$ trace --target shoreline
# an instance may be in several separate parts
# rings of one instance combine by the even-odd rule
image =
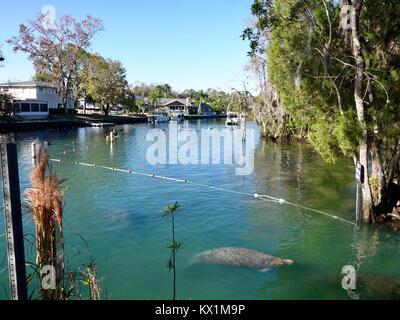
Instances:
[[[122,124],[126,124],[147,123],[149,117],[145,116],[135,116],[127,117],[118,116],[96,117],[93,118],[89,116],[85,117],[85,115],[81,117],[68,119],[62,118],[58,119],[36,120],[8,122],[0,122],[0,133],[6,133],[30,131],[35,131],[51,129],[63,129],[83,127],[90,127],[92,123],[98,123],[102,122],[107,123],[113,122],[117,125]],[[226,117],[226,115],[189,115],[185,116],[185,120],[217,119]]]

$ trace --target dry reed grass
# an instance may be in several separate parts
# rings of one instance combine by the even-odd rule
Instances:
[[[52,168],[49,164],[49,158],[47,150],[40,147],[37,154],[37,163],[31,170],[30,176],[31,188],[27,188],[23,194],[25,202],[25,209],[32,219],[36,229],[35,243],[29,242],[37,253],[37,262],[33,267],[38,275],[37,269],[42,270],[44,266],[49,265],[53,266],[56,271],[56,289],[44,289],[40,287],[39,292],[40,299],[45,300],[71,299],[74,296],[79,299],[83,299],[80,289],[80,284],[86,285],[89,290],[89,298],[93,300],[102,300],[102,291],[100,287],[103,279],[96,279],[97,270],[95,263],[91,256],[86,242],[83,237],[79,235],[87,248],[90,259],[90,264],[81,266],[75,271],[65,271],[65,267],[64,263],[65,257],[63,231],[63,213],[64,203],[63,198],[67,188],[61,186],[67,179],[58,179]],[[42,280],[43,274],[38,277]],[[59,232],[59,237],[55,236]]]
[[[64,208],[63,197],[66,189],[61,186],[67,179],[58,179],[56,175],[49,164],[49,159],[47,149],[39,148],[37,156],[37,163],[31,170],[30,176],[31,188],[27,188],[23,194],[26,205],[25,208],[33,219],[36,231],[36,243],[35,247],[37,254],[37,262],[41,270],[46,264],[55,267],[56,271],[56,283],[62,282],[64,275],[64,255],[63,232],[63,206]],[[58,289],[46,292],[50,290],[41,290],[41,299],[59,299],[59,294]],[[56,234],[57,224],[59,229],[61,248],[57,248],[61,251],[57,257]]]

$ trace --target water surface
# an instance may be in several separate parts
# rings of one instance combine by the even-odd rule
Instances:
[[[178,164],[150,165],[146,159],[146,151],[152,143],[146,141],[145,136],[152,127],[147,124],[117,126],[124,133],[112,147],[104,138],[109,128],[85,128],[25,133],[17,133],[16,140],[18,149],[21,192],[29,185],[29,171],[32,165],[30,142],[51,141],[50,158],[64,158],[65,162],[52,164],[58,176],[68,178],[65,200],[65,225],[66,251],[71,265],[88,262],[86,249],[76,232],[84,237],[97,264],[99,275],[104,277],[103,286],[113,299],[170,299],[172,295],[172,272],[168,271],[167,264],[170,254],[166,248],[171,242],[171,220],[162,218],[161,210],[179,200],[182,211],[177,213],[175,221],[176,239],[183,242],[183,249],[177,253],[177,299],[351,299],[341,285],[343,265],[354,265],[360,275],[355,296],[362,299],[377,298],[392,298],[398,287],[389,287],[400,278],[399,234],[391,230],[364,225],[357,230],[351,225],[314,212],[288,205],[262,201],[246,194],[266,194],[326,212],[354,222],[355,198],[354,169],[351,162],[343,160],[333,164],[326,164],[310,145],[298,144],[287,145],[264,142],[256,133],[255,142],[255,170],[251,175],[241,176],[235,174],[236,165],[212,164]],[[191,259],[199,252],[222,246],[245,247],[294,260],[295,264],[264,272],[243,268],[207,265],[191,265]],[[211,186],[218,186],[241,193],[236,193],[96,168],[77,166],[74,161],[93,163],[183,179]],[[223,129],[224,123],[221,119],[185,122],[186,127],[196,131],[210,127]],[[4,236],[0,240],[0,273],[6,266]],[[31,221],[25,216],[24,223],[25,233],[32,233]],[[161,128],[168,134],[168,124],[159,124]],[[0,218],[0,234],[4,229],[4,220]],[[5,290],[0,290],[0,299],[6,299]],[[0,279],[7,279],[6,269],[0,275]],[[27,250],[27,259],[33,259],[31,250]],[[257,128],[251,122],[248,128]]]

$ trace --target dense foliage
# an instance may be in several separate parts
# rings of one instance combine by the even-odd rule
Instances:
[[[0,120],[8,122],[17,120],[18,118],[17,114],[19,110],[18,109],[13,103],[13,97],[10,93],[2,91],[0,91]]]
[[[277,89],[280,101],[293,122],[295,134],[304,134],[325,159],[333,162],[339,157],[345,156],[358,160],[364,165],[366,179],[363,185],[363,219],[368,222],[378,222],[386,219],[399,198],[398,186],[399,182],[400,104],[400,2],[393,0],[376,1],[372,0],[343,1],[311,0],[255,0],[252,6],[252,12],[257,19],[255,25],[244,30],[243,37],[250,40],[250,55],[254,56],[263,52],[267,53],[269,82]],[[269,39],[266,45],[260,46],[260,40],[266,33]],[[375,187],[371,189],[370,181],[375,181]],[[371,180],[368,169],[372,163]]]

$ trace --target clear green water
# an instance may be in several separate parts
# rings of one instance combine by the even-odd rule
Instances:
[[[97,260],[98,274],[104,277],[103,286],[111,295],[111,299],[170,299],[172,295],[172,273],[165,267],[170,254],[166,247],[171,241],[171,220],[160,218],[165,205],[180,201],[182,210],[176,217],[176,239],[183,242],[183,249],[177,253],[177,299],[351,299],[341,285],[341,268],[346,265],[359,266],[356,294],[362,299],[381,298],[400,298],[400,275],[399,234],[391,230],[364,225],[355,231],[353,226],[316,213],[290,206],[263,201],[244,195],[202,188],[192,185],[154,179],[96,168],[82,167],[66,162],[52,164],[58,176],[68,178],[65,184],[68,188],[65,199],[64,225],[68,260],[73,265],[88,262],[85,247],[75,232],[86,238],[92,256]],[[249,176],[237,176],[233,165],[149,165],[145,158],[146,150],[152,144],[144,139],[151,126],[145,124],[121,126],[125,133],[111,149],[104,139],[106,128],[86,128],[26,133],[17,134],[21,192],[29,185],[29,171],[32,165],[30,146],[31,142],[48,140],[54,144],[49,147],[50,157],[100,164],[185,179],[213,186],[222,186],[237,191],[271,195],[320,210],[354,221],[355,195],[354,170],[351,162],[342,161],[333,165],[325,163],[310,146],[298,144],[289,145],[267,143],[255,136],[255,171]],[[199,252],[222,246],[246,247],[277,256],[293,259],[295,264],[262,272],[245,268],[209,265],[190,265],[191,259]],[[196,129],[212,127],[222,129],[225,122],[217,120],[186,122],[187,126]],[[6,265],[4,236],[0,240],[0,272]],[[25,233],[32,232],[31,222],[25,216],[24,221]],[[7,278],[7,270],[0,273],[0,280]],[[0,235],[4,229],[4,220],[0,218]],[[0,300],[7,297],[0,287]],[[74,253],[74,247],[81,253],[78,257]],[[27,250],[28,259],[32,259],[31,251]],[[75,153],[71,142],[76,141]]]

